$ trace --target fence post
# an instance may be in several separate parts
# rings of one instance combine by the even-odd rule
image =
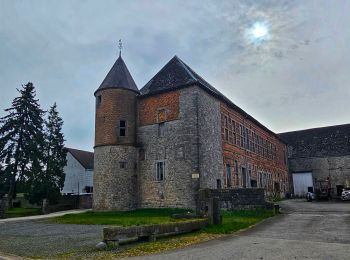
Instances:
[[[5,202],[3,198],[0,198],[0,219],[5,218]]]
[[[222,221],[220,207],[219,200],[217,197],[213,197],[209,199],[208,212],[209,224],[215,224],[213,225],[221,224]]]

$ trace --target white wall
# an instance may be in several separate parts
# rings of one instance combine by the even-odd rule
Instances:
[[[68,152],[67,155],[67,164],[64,168],[64,171],[66,175],[65,178],[64,186],[61,192],[62,193],[73,193],[77,194],[79,193],[83,193],[84,191],[85,186],[93,186],[93,170],[85,170],[85,168],[72,156],[70,152]]]

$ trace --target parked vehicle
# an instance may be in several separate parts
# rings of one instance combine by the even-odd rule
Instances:
[[[308,192],[306,196],[307,200],[307,201],[311,202],[316,199],[316,197],[315,193],[312,192]]]
[[[341,196],[341,198],[343,201],[348,200],[350,200],[350,188],[346,188],[348,189],[343,189]]]
[[[332,189],[331,190],[331,185],[329,179],[325,180],[319,180],[315,179],[315,189],[316,199],[331,199]]]

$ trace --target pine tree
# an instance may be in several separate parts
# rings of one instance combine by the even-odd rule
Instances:
[[[62,132],[63,121],[57,111],[57,106],[55,102],[54,104],[50,109],[48,113],[48,118],[45,124],[46,128],[45,135],[45,145],[43,162],[44,164],[44,171],[40,174],[31,178],[31,190],[29,194],[29,200],[33,203],[40,203],[44,199],[48,199],[52,203],[56,202],[60,195],[60,191],[63,187],[65,178],[65,174],[63,169],[66,164],[66,156],[67,152],[64,146],[64,136]]]
[[[4,110],[9,114],[0,119],[0,153],[1,175],[0,180],[3,187],[8,186],[8,201],[9,207],[12,207],[12,201],[16,194],[15,186],[17,181],[23,181],[27,179],[31,176],[36,175],[42,171],[42,164],[44,143],[43,128],[43,119],[44,111],[41,109],[37,99],[35,99],[36,95],[35,89],[32,83],[29,82],[19,90],[20,96],[15,98],[12,103],[12,107]]]

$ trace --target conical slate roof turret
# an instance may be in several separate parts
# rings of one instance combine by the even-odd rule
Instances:
[[[95,93],[99,90],[104,89],[119,88],[128,89],[136,92],[139,93],[139,91],[136,84],[131,75],[126,65],[121,56],[120,55],[99,87]]]

